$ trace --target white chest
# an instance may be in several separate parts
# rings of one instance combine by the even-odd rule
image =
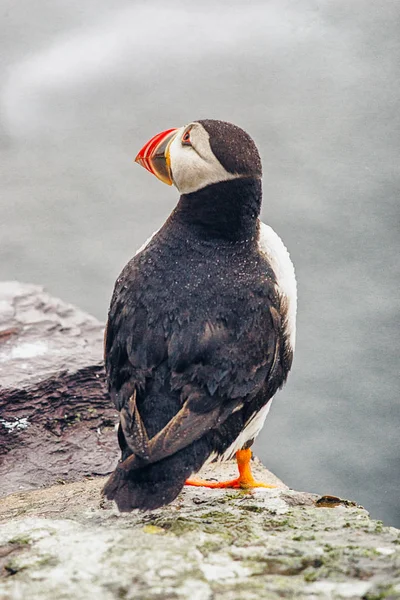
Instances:
[[[271,265],[276,277],[278,290],[286,299],[288,308],[287,317],[286,329],[291,347],[293,351],[295,347],[296,329],[297,297],[297,287],[294,267],[289,254],[282,240],[270,226],[260,222],[259,247],[260,251],[266,255]]]

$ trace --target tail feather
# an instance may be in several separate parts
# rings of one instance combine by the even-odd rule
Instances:
[[[210,454],[210,446],[202,438],[180,451],[160,461],[148,465],[140,469],[126,470],[118,466],[107,482],[102,493],[110,500],[114,500],[121,512],[129,512],[134,509],[145,510],[152,510],[168,504],[176,498],[184,486],[186,479],[199,470]]]

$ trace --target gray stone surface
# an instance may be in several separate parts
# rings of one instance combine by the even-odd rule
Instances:
[[[117,416],[106,391],[102,358],[103,335],[104,327],[98,320],[75,307],[49,295],[41,287],[17,282],[1,282],[0,290],[0,496],[21,489],[31,489],[61,481],[75,481],[86,475],[104,475],[112,470],[117,460],[118,453],[114,428]]]
[[[116,599],[141,600],[257,600],[261,598],[374,600],[400,598],[400,532],[369,519],[368,513],[354,503],[290,490],[259,464],[254,469],[264,480],[279,485],[276,489],[258,489],[250,493],[186,487],[173,505],[148,513],[119,514],[113,504],[101,498],[102,479],[96,479],[11,495],[0,500],[0,600],[67,600],[112,600]],[[234,475],[234,464],[210,466],[204,476],[228,477]]]
[[[0,600],[110,600],[124,598],[131,600],[255,600],[260,598],[351,599],[378,600],[384,598],[400,598],[400,556],[399,531],[370,520],[366,511],[352,502],[290,490],[255,460],[254,472],[260,478],[279,487],[271,490],[259,489],[250,492],[186,488],[172,505],[149,513],[119,514],[113,504],[100,497],[105,474],[112,470],[118,454],[114,424],[117,418],[106,392],[102,364],[102,324],[76,308],[46,294],[41,287],[12,283],[0,284],[0,495],[6,495],[0,502]],[[208,466],[203,477],[232,478],[236,472],[235,464]],[[11,494],[12,490],[49,487]]]

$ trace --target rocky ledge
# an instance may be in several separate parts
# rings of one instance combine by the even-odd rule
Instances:
[[[0,496],[19,490],[31,489],[61,481],[75,481],[85,476],[104,475],[112,470],[119,456],[115,441],[115,426],[117,415],[107,395],[102,358],[104,325],[96,319],[75,307],[49,295],[41,287],[13,282],[0,282]]]
[[[173,505],[148,513],[119,514],[114,505],[100,496],[105,477],[114,465],[118,454],[114,431],[115,415],[105,391],[101,359],[102,325],[72,306],[46,295],[41,288],[14,283],[0,285],[0,458],[1,498],[0,503],[0,600],[50,599],[103,600],[122,599],[159,600],[180,599],[201,600],[316,599],[356,599],[371,600],[400,598],[400,532],[370,519],[367,511],[352,501],[290,490],[256,461],[254,469],[258,477],[277,486],[273,489],[259,489],[249,492],[186,487]],[[234,476],[235,464],[210,465],[202,477],[225,478]]]
[[[1,600],[42,599],[111,600],[125,598],[131,600],[257,600],[261,598],[354,599],[376,600],[386,598],[400,598],[400,532],[370,519],[366,511],[352,502],[289,490],[281,484],[274,490],[259,489],[250,493],[186,487],[173,505],[147,513],[119,514],[113,505],[101,498],[102,478],[50,487],[46,489],[10,495],[0,501],[0,567],[3,577],[0,581]],[[233,475],[234,465],[227,464],[203,475],[222,477]],[[271,475],[259,465],[258,475],[271,482]]]

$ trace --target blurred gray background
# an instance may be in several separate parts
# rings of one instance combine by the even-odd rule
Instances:
[[[177,201],[177,194],[132,162],[138,150],[155,133],[200,118],[218,118],[236,123],[250,132],[260,147],[264,168],[264,218],[283,238],[296,265],[299,289],[298,342],[293,372],[284,391],[278,397],[255,447],[265,464],[293,488],[337,495],[357,500],[386,523],[400,525],[399,496],[398,323],[399,307],[398,212],[399,186],[400,3],[395,0],[380,3],[356,0],[274,0],[255,2],[172,2],[88,0],[0,0],[0,134],[1,195],[0,278],[43,284],[53,294],[82,307],[104,321],[114,281],[137,247],[162,223]]]

